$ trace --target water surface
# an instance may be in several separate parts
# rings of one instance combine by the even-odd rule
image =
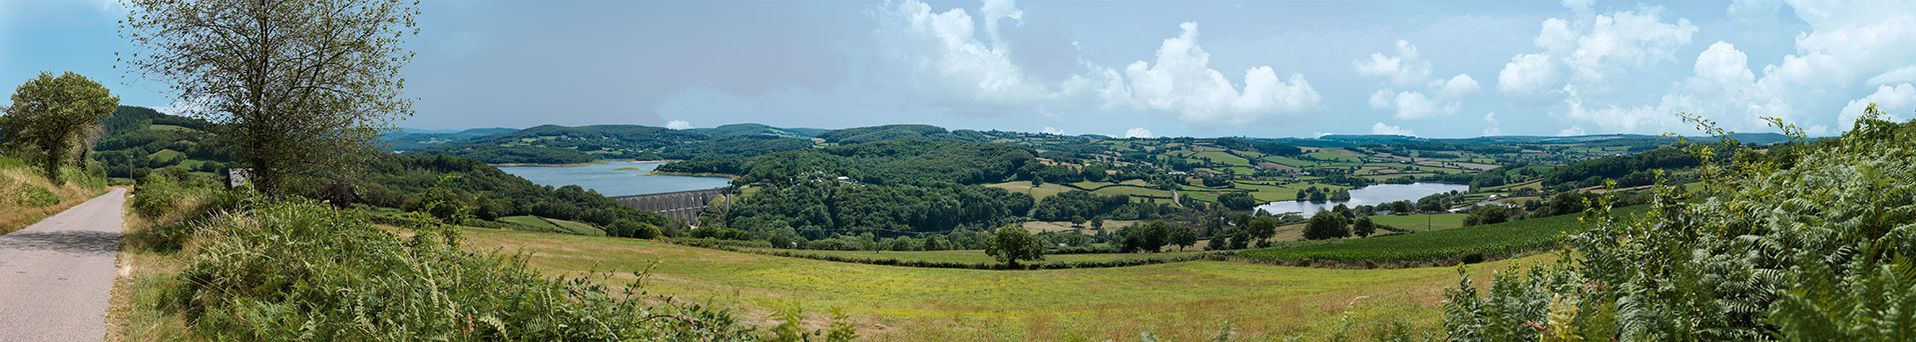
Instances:
[[[1290,201],[1273,202],[1256,207],[1257,210],[1273,213],[1285,213],[1290,212],[1301,213],[1307,218],[1320,210],[1329,210],[1339,204],[1344,204],[1348,207],[1355,207],[1361,205],[1375,205],[1403,200],[1414,202],[1429,195],[1453,191],[1468,192],[1470,186],[1453,184],[1420,182],[1409,184],[1379,184],[1351,190],[1351,201],[1333,201],[1321,203]]]
[[[718,188],[728,186],[730,179],[725,177],[706,177],[667,175],[645,175],[665,162],[649,161],[604,161],[583,165],[547,166],[499,166],[502,171],[527,179],[537,184],[553,186],[578,185],[607,196],[625,196]]]

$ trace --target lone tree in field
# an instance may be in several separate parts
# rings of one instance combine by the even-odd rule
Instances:
[[[67,163],[71,156],[76,163],[83,154],[74,151],[90,150],[93,140],[86,136],[118,107],[119,98],[112,95],[109,90],[94,81],[76,73],[66,72],[57,77],[47,71],[20,86],[10,98],[15,104],[5,112],[8,119],[1,121],[0,129],[10,144],[18,144],[28,152],[39,157],[46,177],[55,184],[60,184],[59,168]]]
[[[370,143],[395,120],[412,114],[412,99],[400,97],[404,82],[398,71],[414,56],[402,47],[404,38],[417,34],[418,3],[413,0],[128,0],[129,14],[120,31],[139,48],[126,62],[146,76],[167,82],[196,113],[187,113],[220,123],[219,139],[235,148],[251,171],[253,184],[261,191],[277,196],[291,176],[309,175],[341,178],[349,176],[356,161],[375,154]]]
[[[1022,227],[1017,225],[1008,225],[995,230],[987,241],[986,254],[994,257],[1001,262],[1012,268],[1019,267],[1018,260],[1030,261],[1042,260],[1044,252],[1042,241]]]
[[[1351,231],[1346,227],[1347,221],[1345,217],[1329,211],[1319,210],[1308,222],[1304,234],[1306,239],[1313,240],[1340,238],[1351,236]]]

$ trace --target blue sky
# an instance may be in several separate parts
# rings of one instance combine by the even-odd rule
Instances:
[[[1350,2],[1220,1],[1178,2],[1002,1],[465,1],[426,1],[420,34],[409,43],[419,55],[404,72],[419,112],[401,125],[421,129],[624,123],[693,128],[752,121],[781,126],[834,128],[892,123],[924,123],[959,128],[1149,136],[1311,136],[1327,133],[1392,133],[1434,137],[1693,132],[1674,112],[1695,112],[1736,131],[1765,131],[1760,117],[1778,116],[1820,135],[1843,132],[1865,103],[1873,102],[1907,120],[1916,106],[1916,1],[1839,1],[1629,2],[1581,1]],[[0,83],[21,82],[42,70],[72,70],[106,82],[128,104],[167,108],[174,100],[164,86],[114,68],[114,52],[131,52],[114,27],[125,11],[109,0],[0,0]]]

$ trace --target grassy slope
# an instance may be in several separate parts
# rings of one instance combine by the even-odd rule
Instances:
[[[1323,243],[1245,251],[1237,255],[1250,259],[1285,263],[1321,261],[1342,262],[1419,263],[1457,259],[1473,254],[1492,258],[1550,247],[1561,231],[1579,225],[1580,214],[1571,214],[1455,229],[1335,241]],[[1633,215],[1643,212],[1647,207],[1640,206],[1619,209],[1615,212],[1620,215]]]
[[[748,319],[763,322],[767,309],[795,301],[803,304],[810,319],[822,319],[830,308],[841,308],[859,322],[860,335],[881,340],[993,340],[1132,339],[1145,330],[1176,341],[1208,338],[1228,320],[1241,338],[1293,335],[1319,338],[1339,325],[1339,316],[1351,302],[1350,317],[1360,323],[1402,321],[1424,330],[1438,325],[1441,289],[1457,282],[1456,269],[1448,267],[1386,270],[1311,269],[1224,262],[1189,262],[1118,268],[1035,271],[999,271],[878,266],[769,256],[678,246],[652,241],[479,229],[467,230],[465,247],[474,251],[529,252],[531,265],[554,274],[577,275],[595,271],[613,272],[617,281],[630,281],[632,272],[653,269],[645,282],[648,291],[743,309]],[[1471,268],[1478,278],[1508,262]]]
[[[5,157],[0,158],[0,179],[0,235],[23,229],[40,220],[91,199],[104,191],[103,180],[70,180],[61,186],[55,187],[38,172]],[[47,205],[34,205],[26,202],[28,187],[42,189],[54,195],[57,201]],[[68,178],[78,177],[79,172],[66,172]]]
[[[1062,185],[1051,183],[1045,183],[1034,189],[1029,181],[1014,181],[987,185],[989,187],[1004,189],[1011,192],[1026,193],[1032,196],[1036,200],[1040,200],[1066,191],[1075,190]]]

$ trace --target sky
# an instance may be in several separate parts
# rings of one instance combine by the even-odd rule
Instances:
[[[1916,115],[1916,0],[1766,0],[1655,2],[1587,1],[1124,1],[535,1],[431,0],[422,4],[421,33],[407,43],[418,56],[402,71],[418,111],[400,126],[427,129],[602,124],[636,124],[686,128],[752,122],[787,127],[838,128],[916,122],[954,128],[1126,136],[1193,136],[1310,137],[1325,134],[1397,134],[1430,137],[1697,132],[1675,113],[1693,113],[1737,132],[1771,132],[1762,118],[1776,116],[1819,136],[1845,132],[1867,103],[1876,103],[1897,119]],[[175,101],[166,86],[116,68],[115,55],[134,49],[117,35],[115,22],[128,11],[110,0],[0,0],[0,83],[22,82],[41,71],[75,71],[104,82],[127,104],[166,109]]]

